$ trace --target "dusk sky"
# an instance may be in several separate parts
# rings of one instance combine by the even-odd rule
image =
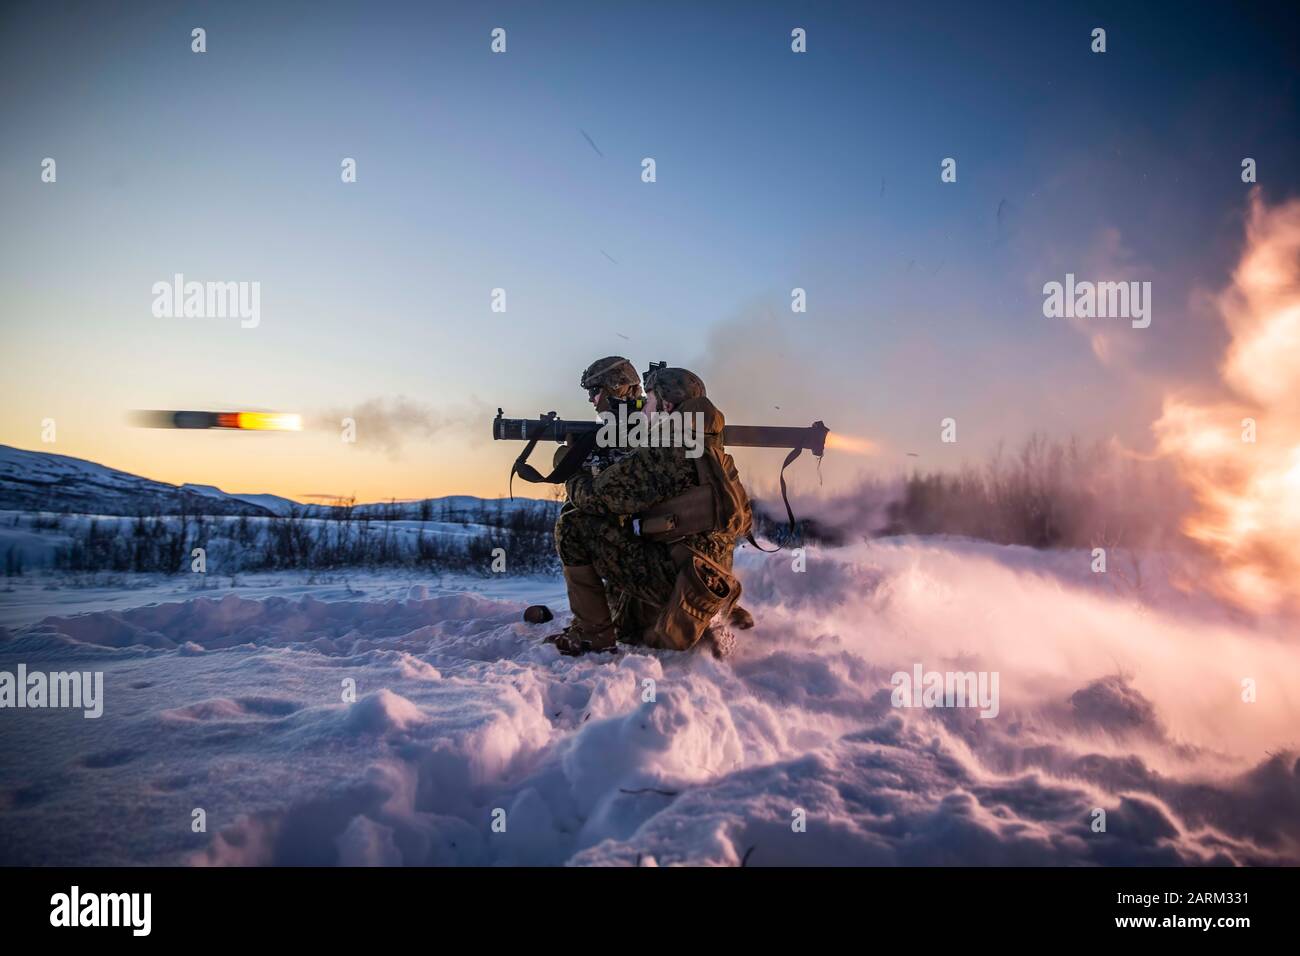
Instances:
[[[693,368],[732,423],[827,425],[880,444],[874,457],[828,453],[821,474],[829,486],[871,470],[956,466],[1040,430],[1055,438],[1110,438],[1144,449],[1166,393],[1214,391],[1226,334],[1210,297],[1227,284],[1241,248],[1248,195],[1241,160],[1254,158],[1262,198],[1271,205],[1300,195],[1300,66],[1281,4],[1104,3],[1062,12],[1056,4],[736,4],[736,14],[692,4],[581,4],[582,17],[551,15],[566,4],[7,4],[0,13],[0,323],[4,360],[0,443],[80,457],[165,481],[216,484],[229,491],[387,499],[459,493],[499,496],[518,446],[489,440],[491,416],[590,415],[577,377],[591,360],[613,353]],[[1152,324],[1045,318],[1042,287],[1066,277],[1151,282]],[[152,287],[179,272],[188,280],[260,282],[260,324],[246,329],[234,318],[155,318]],[[144,408],[285,410],[328,425],[285,435],[134,429],[127,414]],[[781,452],[739,457],[756,488],[772,483]],[[362,409],[407,409],[394,443]],[[791,473],[795,488],[815,486],[816,472],[802,461]],[[359,441],[342,443],[336,420],[356,416]],[[958,442],[940,443],[943,418],[957,419]],[[191,52],[192,28],[206,29],[207,53]],[[791,312],[792,288],[806,289],[807,313]],[[807,53],[791,52],[793,28],[807,30]],[[357,160],[357,182],[340,181],[343,158]],[[1106,53],[1090,51],[1093,28],[1106,29]],[[492,289],[506,289],[507,312],[491,311]],[[507,31],[506,53],[489,49],[495,27]],[[941,162],[956,159],[956,182],[940,182]],[[642,182],[642,158],[655,159],[657,182]],[[41,181],[44,158],[57,161],[57,182]],[[55,419],[57,441],[42,442],[42,420]]]

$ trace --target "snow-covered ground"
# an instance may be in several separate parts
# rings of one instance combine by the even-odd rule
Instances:
[[[502,534],[499,527],[466,519],[456,521],[405,519],[342,522],[328,519],[304,517],[295,520],[303,535],[326,548],[357,548],[360,553],[377,553],[385,540],[391,553],[414,563],[422,542],[462,548],[474,538]],[[22,569],[39,573],[59,566],[57,557],[61,551],[66,554],[79,538],[83,543],[92,525],[104,539],[117,539],[128,545],[133,539],[137,518],[118,515],[82,514],[69,515],[33,514],[0,509],[0,557],[16,558]],[[213,578],[245,574],[244,568],[275,552],[276,542],[267,540],[274,534],[273,519],[261,517],[205,517],[207,531],[201,540],[191,531],[176,549],[176,571],[188,571],[191,566],[191,545],[204,545],[208,570]],[[182,520],[173,515],[155,519],[167,535],[177,535]],[[111,576],[110,572],[83,572],[75,580],[104,580]],[[516,507],[545,507],[537,502],[521,501]],[[239,541],[241,523],[246,525],[247,541]],[[137,586],[140,574],[130,576]]]
[[[0,863],[85,864],[907,864],[1300,863],[1300,650],[1286,625],[1254,623],[1169,587],[1161,562],[1094,575],[1086,552],[1043,553],[956,540],[893,539],[809,553],[801,574],[791,554],[739,556],[747,603],[759,620],[731,659],[630,649],[615,657],[565,659],[540,640],[562,622],[532,627],[519,618],[529,602],[565,608],[559,577],[418,577],[408,574],[253,574],[198,590],[193,575],[23,578],[0,595],[0,670],[103,671],[104,714],[28,709],[0,711]],[[891,703],[891,674],[923,670],[998,673],[998,716],[983,719],[974,708],[900,708]],[[1244,680],[1255,681],[1256,701],[1243,701]],[[207,832],[194,832],[195,810],[204,811]]]

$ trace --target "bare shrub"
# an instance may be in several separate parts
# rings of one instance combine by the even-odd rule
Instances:
[[[949,534],[1037,548],[1162,545],[1176,539],[1179,520],[1187,506],[1186,492],[1164,464],[1140,459],[1108,443],[1053,442],[1036,433],[1011,457],[1000,446],[982,466],[967,465],[953,472],[914,471],[892,482],[870,477],[848,492],[800,502],[796,510],[803,515],[791,534],[778,503],[755,502],[756,529],[776,542],[840,544],[865,537],[907,534]]]

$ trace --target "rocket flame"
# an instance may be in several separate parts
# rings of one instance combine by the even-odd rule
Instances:
[[[831,432],[826,439],[825,448],[855,454],[866,455],[875,453],[878,449],[876,444],[870,440],[843,435]]]
[[[302,431],[301,415],[288,413],[247,412],[238,412],[236,428],[247,430]]]
[[[1242,607],[1266,613],[1300,608],[1300,199],[1267,209],[1256,192],[1251,198],[1246,247],[1229,288],[1219,297],[1219,306],[1232,337],[1221,368],[1222,379],[1235,399],[1207,406],[1167,396],[1160,419],[1153,425],[1159,452],[1172,460],[1193,492],[1200,509],[1183,524],[1186,535],[1210,548],[1224,567],[1224,579],[1210,583],[1211,588]]]

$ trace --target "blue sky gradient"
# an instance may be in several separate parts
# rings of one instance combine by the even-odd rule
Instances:
[[[1199,296],[1225,284],[1242,239],[1241,157],[1255,157],[1265,198],[1277,203],[1300,190],[1295,22],[1282,5],[1104,4],[289,4],[8,4],[1,15],[0,304],[6,368],[0,442],[39,448],[42,418],[60,421],[57,450],[160,477],[293,495],[335,490],[373,497],[502,492],[512,450],[484,442],[490,413],[585,412],[576,376],[591,359],[614,352],[696,368],[733,422],[803,424],[815,418],[883,443],[878,459],[825,462],[835,481],[866,467],[900,468],[916,450],[932,465],[951,465],[1035,430],[1141,442],[1167,388],[1211,385],[1225,333]],[[131,407],[270,408],[315,414],[400,395],[433,409],[442,427],[399,448],[341,447],[335,434],[260,436],[138,432],[124,422]],[[1113,350],[1103,362],[1077,327],[1042,317],[1042,284],[1066,273],[1152,281],[1156,311],[1150,330],[1114,329]],[[150,287],[179,271],[191,279],[261,281],[262,324],[153,318]],[[939,418],[958,418],[959,444],[939,446]],[[807,289],[809,313],[789,312],[792,287]],[[358,183],[340,183],[341,158],[357,158]],[[793,26],[808,30],[808,54],[790,53]],[[58,184],[39,182],[44,156],[58,160]],[[1092,27],[1107,28],[1108,52],[1089,51]],[[508,53],[491,54],[489,32],[508,30]],[[190,52],[192,27],[207,29],[208,53]],[[492,288],[507,289],[508,313],[489,311]],[[942,158],[958,160],[958,182],[940,183]],[[656,159],[658,182],[640,182],[644,156]]]

